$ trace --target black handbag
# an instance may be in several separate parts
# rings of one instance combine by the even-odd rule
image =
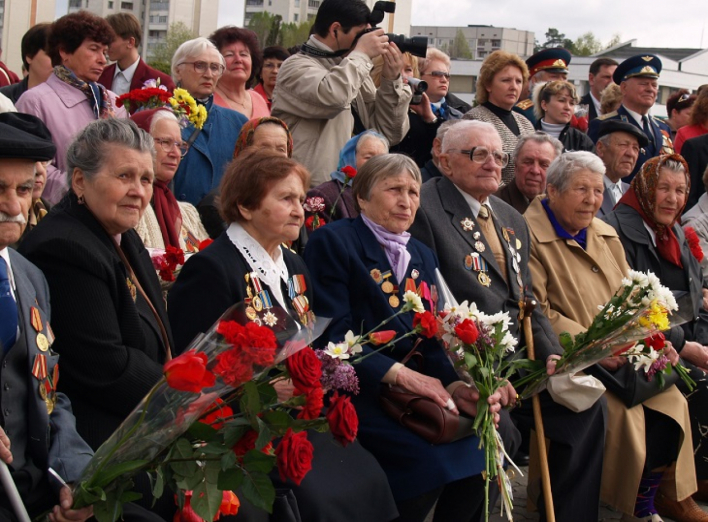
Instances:
[[[607,390],[611,392],[629,408],[640,404],[664,391],[678,382],[679,377],[678,372],[674,371],[668,375],[664,375],[663,387],[656,376],[650,382],[643,370],[635,370],[633,364],[629,362],[613,372],[607,370],[597,363],[584,371],[597,378],[604,384]]]

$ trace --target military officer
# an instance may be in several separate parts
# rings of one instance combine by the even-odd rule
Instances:
[[[533,103],[531,96],[535,84],[542,82],[546,82],[556,80],[567,80],[568,75],[568,71],[567,67],[571,60],[571,56],[570,52],[563,48],[550,48],[539,51],[526,60],[529,71],[529,83],[527,96],[522,100],[517,103],[513,110],[527,117],[536,126],[536,120],[533,109]]]

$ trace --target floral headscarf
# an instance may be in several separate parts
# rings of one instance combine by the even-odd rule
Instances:
[[[280,125],[285,129],[287,136],[287,154],[288,158],[292,158],[293,148],[293,143],[292,136],[285,122],[275,117],[263,117],[259,118],[255,118],[248,121],[242,126],[240,133],[236,141],[233,157],[235,158],[246,149],[253,144],[253,139],[256,128],[260,125],[266,123],[270,123]]]
[[[686,195],[690,189],[690,178],[688,165],[682,156],[677,154],[672,154],[653,157],[646,161],[632,181],[629,189],[619,202],[634,208],[641,216],[646,224],[655,232],[658,253],[661,257],[682,268],[680,257],[680,246],[673,230],[673,226],[681,215],[687,203],[687,197],[682,206],[678,211],[674,222],[669,226],[658,223],[655,218],[656,198],[656,188],[661,170],[664,166],[667,160],[674,160],[680,163],[684,167],[687,186]]]

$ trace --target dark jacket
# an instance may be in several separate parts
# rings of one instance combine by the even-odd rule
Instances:
[[[353,193],[350,185],[342,192],[343,182],[333,179],[310,189],[307,193],[307,198],[316,197],[324,198],[325,210],[318,213],[320,219],[327,223],[341,219],[358,217],[358,213],[355,208]],[[306,211],[306,219],[313,215],[313,212]],[[336,200],[336,205],[331,218],[330,215]],[[311,228],[307,228],[308,232],[311,232]]]
[[[11,84],[0,88],[0,94],[4,95],[14,103],[12,104],[16,103],[19,98],[24,92],[28,90],[28,85],[29,77],[25,77],[24,79],[17,83]]]
[[[139,89],[143,87],[145,82],[154,79],[160,79],[160,85],[164,85],[170,91],[174,90],[175,86],[174,82],[170,76],[162,72],[147,65],[140,57],[139,62],[132,78],[130,86],[130,90]],[[104,69],[97,83],[104,85],[108,90],[112,90],[113,81],[117,64],[113,63]]]
[[[432,159],[429,159],[421,169],[422,182],[424,183],[429,180],[436,177],[440,177],[443,175],[442,173],[435,164]]]
[[[531,203],[522,192],[518,188],[515,179],[513,179],[503,187],[496,192],[495,196],[513,207],[519,214],[523,214]]]
[[[558,138],[564,146],[564,152],[569,151],[586,151],[593,152],[595,147],[593,141],[583,132],[573,127],[568,123],[561,132]],[[540,119],[535,123],[535,128],[540,131],[543,131]]]
[[[688,164],[691,182],[691,186],[687,203],[686,209],[689,209],[695,205],[702,194],[705,193],[705,186],[703,182],[703,174],[708,166],[708,134],[686,140],[681,149],[681,154]]]
[[[597,113],[593,99],[592,101],[590,91],[580,98],[580,105],[588,105],[588,120],[589,122],[595,119],[599,116]]]

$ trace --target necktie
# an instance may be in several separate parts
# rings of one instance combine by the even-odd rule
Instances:
[[[480,207],[478,215],[478,221],[479,225],[500,269],[503,278],[507,283],[507,271],[505,251],[500,240],[491,217],[491,209],[485,204]]]
[[[653,145],[654,141],[654,137],[653,133],[650,128],[648,118],[645,114],[643,117],[642,115],[643,126],[643,130],[647,137],[650,143]]]
[[[18,309],[14,298],[11,292],[7,264],[4,258],[0,257],[0,339],[2,342],[4,353],[6,353],[15,345],[18,323]]]

